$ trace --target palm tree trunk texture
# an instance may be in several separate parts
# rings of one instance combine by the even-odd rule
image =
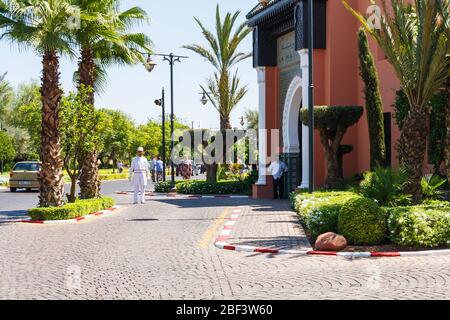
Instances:
[[[42,169],[39,175],[40,186],[39,207],[61,206],[63,203],[64,185],[62,169],[63,169],[63,161],[61,155],[61,150],[59,124],[59,114],[60,102],[63,94],[60,88],[59,77],[59,60],[56,51],[49,51],[44,54],[43,59],[43,66],[41,94],[42,106],[42,121],[41,144],[40,156],[42,164]]]
[[[97,163],[98,159],[98,151],[94,149],[85,151],[80,159],[81,165],[81,171],[79,184],[80,188],[80,198],[87,199],[98,198],[100,195],[100,182],[98,174],[98,167]],[[93,90],[95,81],[95,70],[94,53],[92,48],[86,47],[81,49],[81,57],[79,63],[79,90],[83,87],[90,90],[87,96],[87,100],[86,102],[90,104],[94,112],[95,94]]]
[[[222,133],[223,137],[222,161],[226,160],[224,159],[226,155],[226,130],[231,129],[233,129],[232,128],[229,116],[220,116],[220,129]],[[207,182],[211,183],[215,183],[217,182],[217,178],[218,164],[212,164],[208,165],[204,165],[206,166],[206,176]]]
[[[446,146],[444,151],[445,167],[446,173],[449,183],[449,191],[450,189],[450,77],[447,83],[447,93],[448,91],[447,99],[448,97],[446,112],[446,127],[447,131],[446,136],[446,143],[445,141]]]
[[[423,167],[426,151],[427,139],[429,132],[429,114],[425,111],[423,111],[416,107],[410,108],[410,110],[405,122],[398,145],[398,149],[400,164],[406,168],[409,172],[410,178],[404,192],[414,195],[415,201],[419,202],[422,197],[420,182],[423,174]]]

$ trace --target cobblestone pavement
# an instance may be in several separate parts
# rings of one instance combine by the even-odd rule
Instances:
[[[0,224],[0,299],[381,299],[450,299],[450,256],[414,258],[389,258],[354,260],[332,257],[302,257],[287,255],[251,254],[218,250],[213,245],[213,241],[235,206],[242,206],[244,213],[234,229],[235,235],[231,240],[238,243],[249,242],[268,245],[274,244],[291,247],[307,246],[301,229],[293,221],[287,202],[257,201],[242,199],[204,199],[198,200],[154,198],[145,205],[129,207],[114,215],[72,225],[46,225]],[[130,196],[123,196],[119,202],[126,203],[130,201]]]

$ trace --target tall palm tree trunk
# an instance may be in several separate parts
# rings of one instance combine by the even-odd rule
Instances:
[[[59,114],[60,102],[63,94],[60,88],[59,77],[60,77],[59,68],[59,59],[56,51],[47,51],[43,57],[43,66],[41,94],[42,104],[42,123],[40,156],[42,164],[42,169],[39,175],[40,187],[39,203],[40,207],[59,206],[63,205],[63,192],[64,186],[62,170],[63,168],[63,161],[61,155],[60,135],[59,126]]]
[[[447,131],[446,136],[444,155],[445,163],[446,173],[449,183],[449,191],[450,189],[450,78],[449,76],[447,83],[447,97],[446,120],[446,127]]]
[[[100,195],[100,182],[98,174],[98,167],[97,163],[98,159],[98,152],[94,147],[93,149],[84,151],[80,159],[81,163],[81,171],[79,184],[80,188],[80,198],[87,199],[98,198]],[[93,88],[95,81],[95,66],[93,49],[89,47],[85,47],[81,49],[81,55],[79,63],[79,89],[80,91],[83,87],[90,90],[86,96],[87,98],[87,103],[91,105],[93,113],[95,100]]]
[[[411,108],[405,122],[398,145],[400,164],[406,168],[409,172],[410,178],[406,187],[405,192],[414,195],[415,201],[420,202],[422,195],[420,183],[423,173],[423,167],[426,151],[426,144],[429,131],[429,115],[427,112],[415,107],[416,108]]]

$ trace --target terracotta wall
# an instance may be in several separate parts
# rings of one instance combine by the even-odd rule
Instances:
[[[346,106],[356,105],[364,106],[363,83],[359,75],[359,64],[357,40],[357,32],[360,25],[358,21],[345,9],[340,0],[329,0],[327,4],[327,48],[323,50],[315,50],[314,63],[315,105]],[[385,58],[384,53],[373,40],[369,38],[370,46],[375,58],[380,80],[381,92],[385,112],[392,112],[392,162],[393,166],[398,166],[397,153],[395,147],[396,143],[400,136],[399,130],[395,123],[392,105],[395,99],[395,93],[399,88],[399,82],[390,64]],[[370,170],[370,152],[369,139],[366,115],[364,114],[358,124],[350,128],[342,143],[354,145],[354,151],[344,157],[344,174],[348,176]],[[266,125],[268,129],[278,128],[278,82],[278,68],[266,68]],[[326,164],[323,149],[316,131],[315,161],[316,169],[315,177],[317,186],[325,184],[326,170]],[[365,12],[370,4],[370,0],[348,0],[349,4],[361,12]]]

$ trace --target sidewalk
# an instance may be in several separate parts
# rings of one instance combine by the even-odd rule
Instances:
[[[237,221],[227,242],[232,245],[240,245],[260,247],[275,248],[286,250],[312,250],[311,246],[302,227],[299,223],[294,212],[292,211],[290,202],[286,200],[264,200],[255,202],[251,205],[240,207],[241,212]]]

